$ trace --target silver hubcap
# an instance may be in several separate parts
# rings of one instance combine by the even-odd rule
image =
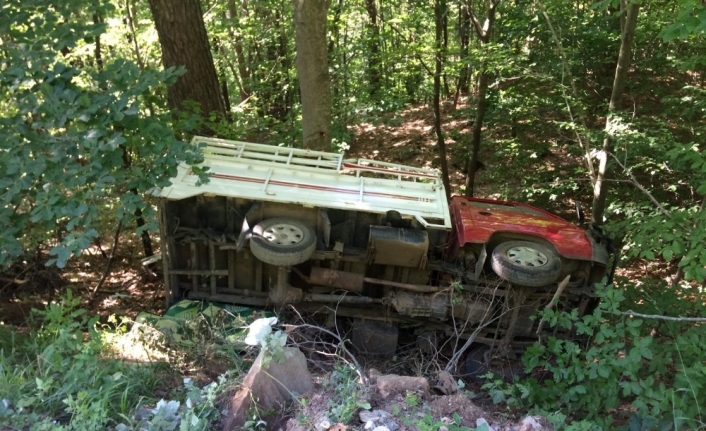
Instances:
[[[521,266],[538,267],[546,265],[548,261],[547,256],[534,248],[521,246],[511,248],[507,253],[508,258],[515,263]]]
[[[300,243],[304,237],[304,232],[298,227],[290,224],[282,223],[281,224],[277,224],[270,227],[264,231],[263,236],[268,242],[280,245],[294,245]]]

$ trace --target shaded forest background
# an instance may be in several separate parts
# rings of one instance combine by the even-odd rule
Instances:
[[[701,1],[561,0],[310,1],[305,4],[319,12],[301,12],[302,1],[276,0],[133,0],[95,1],[5,0],[0,10],[0,295],[10,299],[46,285],[63,287],[81,280],[83,258],[93,259],[90,293],[107,279],[101,270],[122,248],[129,250],[113,271],[140,267],[138,260],[156,253],[156,220],[151,188],[167,185],[179,162],[198,162],[199,150],[186,144],[194,134],[277,145],[344,150],[350,155],[437,168],[446,175],[448,192],[529,202],[572,218],[577,201],[611,234],[620,248],[627,308],[660,315],[704,316],[702,287],[706,276],[706,153],[703,149],[706,130],[706,7]],[[602,334],[641,348],[651,328],[664,337],[651,353],[637,352],[634,363],[651,360],[666,370],[660,400],[634,408],[657,417],[696,404],[685,416],[700,418],[698,387],[684,383],[704,374],[700,327],[645,325],[635,332]],[[617,371],[623,363],[607,361],[615,366],[599,377],[629,383],[618,388],[623,397],[638,397],[656,383],[644,379],[656,370],[636,368],[629,378]],[[299,63],[303,48],[316,45],[312,58],[325,58],[324,68],[312,71]],[[310,34],[298,33],[318,15],[326,24]],[[323,111],[308,112],[302,103],[311,93]],[[556,392],[590,400],[585,387],[570,395],[563,386]],[[495,388],[506,399],[521,398],[512,389]],[[669,347],[681,346],[678,357],[669,356]]]

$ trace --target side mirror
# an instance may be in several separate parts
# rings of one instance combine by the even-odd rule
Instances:
[[[575,201],[575,206],[578,219],[580,225],[583,225],[585,222],[585,215],[582,209],[581,203],[579,201]]]

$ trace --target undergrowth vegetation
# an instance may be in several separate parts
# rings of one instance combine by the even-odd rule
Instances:
[[[706,335],[706,330],[701,323],[690,322],[687,318],[669,321],[658,318],[642,318],[634,315],[666,314],[684,316],[703,316],[706,312],[705,305],[693,297],[702,293],[683,288],[670,289],[663,283],[648,281],[640,285],[621,279],[617,285],[604,287],[596,292],[601,301],[593,311],[580,319],[575,309],[571,312],[543,311],[543,316],[552,326],[573,329],[576,340],[549,338],[545,344],[536,343],[526,351],[523,360],[526,370],[532,377],[508,383],[494,376],[483,387],[491,393],[496,403],[504,402],[513,407],[530,408],[545,414],[561,429],[611,429],[627,420],[629,430],[668,429],[703,429],[706,419],[706,398],[703,393],[706,382],[706,366],[703,361],[706,349],[702,341]]]
[[[221,414],[215,403],[219,395],[230,386],[228,374],[201,388],[189,378],[183,379],[182,385],[168,383],[182,380],[178,368],[165,362],[143,362],[127,360],[118,355],[110,341],[125,335],[127,330],[125,324],[100,325],[96,317],[91,317],[79,307],[80,299],[69,293],[58,303],[51,303],[45,311],[35,311],[27,332],[21,332],[9,327],[0,326],[0,423],[13,429],[46,430],[81,430],[92,431],[101,429],[136,430],[173,430],[178,428],[193,430],[207,429]],[[160,400],[157,394],[169,398]]]

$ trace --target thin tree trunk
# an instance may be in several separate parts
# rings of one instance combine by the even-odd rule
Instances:
[[[449,197],[451,193],[448,164],[445,143],[441,123],[440,97],[441,87],[442,62],[443,50],[442,40],[443,34],[442,28],[443,24],[442,10],[445,9],[445,0],[434,0],[436,39],[435,66],[434,78],[433,108],[435,116],[434,121],[434,125],[437,138],[437,144],[438,152],[442,174],[442,179],[447,197]]]
[[[592,221],[597,224],[602,224],[608,188],[607,175],[608,154],[612,153],[613,149],[612,125],[613,121],[613,115],[623,107],[621,101],[627,79],[631,59],[633,42],[640,5],[634,1],[627,6],[625,27],[622,35],[619,55],[616,67],[605,130],[606,136],[603,143],[603,147],[599,157],[599,164],[594,187],[594,195],[592,209]]]
[[[374,0],[366,0],[365,4],[368,15],[368,21],[366,24],[368,48],[369,51],[368,60],[369,95],[375,97],[379,92],[381,84],[380,55],[380,37],[377,19],[377,8]]]
[[[480,148],[483,124],[486,107],[486,96],[490,77],[487,71],[485,61],[480,65],[480,73],[478,81],[478,87],[476,113],[473,125],[466,179],[466,195],[470,196],[474,196],[475,179],[475,175],[478,169],[479,163],[478,157]],[[482,26],[469,5],[469,12],[473,24],[477,34],[479,43],[484,46],[489,42],[495,19],[496,10],[501,0],[491,0],[485,21]]]
[[[133,13],[131,7],[130,0],[126,0],[126,10],[128,22],[128,26],[130,30],[131,39],[133,43],[133,49],[136,57],[136,61],[140,70],[145,70],[145,65],[141,53],[139,45],[135,26]]]
[[[303,144],[306,149],[330,151],[332,112],[326,36],[327,12],[329,5],[329,0],[293,0],[294,8],[294,17],[296,25],[296,45],[297,53],[296,62],[301,96]]]
[[[95,35],[95,48],[94,53],[97,69],[101,73],[103,70],[102,46],[100,35]],[[93,20],[96,25],[102,22],[102,18],[96,12],[93,16]]]
[[[150,257],[154,255],[154,253],[151,238],[147,229],[142,229],[141,235],[141,240],[145,257]],[[127,172],[131,168],[132,160],[127,148],[123,145],[120,146],[122,153],[123,167]],[[136,223],[138,229],[143,228],[146,224],[146,223],[141,210],[138,206],[134,212]],[[138,196],[138,190],[135,188],[131,188],[131,193]]]
[[[483,124],[486,106],[486,99],[489,77],[487,72],[485,72],[485,64],[481,65],[482,71],[478,80],[478,87],[476,113],[473,125],[468,166],[467,165],[466,188],[466,196],[474,196],[475,179],[475,175],[478,169],[479,163],[479,153],[481,141]]]
[[[249,97],[250,93],[247,88],[250,78],[250,73],[246,61],[241,37],[233,31],[233,25],[228,26],[228,33],[233,45],[233,48],[236,54],[238,74],[234,73],[234,77],[238,84],[241,102],[245,100]],[[236,5],[235,0],[228,0],[228,12],[230,20],[232,20],[234,25],[239,16]],[[229,65],[232,70],[232,65],[229,61]]]
[[[445,1],[443,0],[442,5],[441,15],[442,21],[443,55],[442,60],[442,64],[446,64],[445,63],[447,59],[448,47],[448,16],[449,10]],[[446,73],[444,68],[443,78],[444,92],[444,97],[445,99],[449,97],[450,93],[448,77]]]
[[[460,5],[459,16],[459,26],[460,52],[462,64],[461,70],[459,76],[459,83],[457,89],[457,93],[464,94],[469,94],[470,68],[470,64],[467,63],[469,54],[470,40],[470,31],[471,19],[469,11],[469,5],[465,3]]]

